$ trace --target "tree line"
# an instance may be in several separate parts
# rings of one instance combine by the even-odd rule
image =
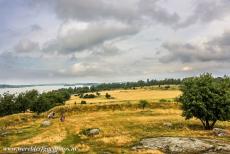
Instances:
[[[74,92],[77,93],[81,93],[94,92],[106,90],[121,89],[132,89],[136,87],[152,86],[171,85],[179,85],[183,82],[182,81],[181,79],[173,79],[155,80],[151,80],[147,79],[146,81],[140,80],[136,82],[132,82],[114,83],[104,83],[96,85],[94,85],[87,87],[82,87],[74,88]]]
[[[65,101],[69,99],[71,95],[71,91],[68,90],[70,89],[58,89],[60,90],[55,90],[48,92],[46,92],[39,94],[37,90],[32,90],[17,94],[4,93],[3,95],[0,95],[0,116],[10,115],[11,114],[20,113],[28,111],[32,111],[37,113],[38,114],[47,111],[52,108],[58,105],[62,105],[66,102]]]

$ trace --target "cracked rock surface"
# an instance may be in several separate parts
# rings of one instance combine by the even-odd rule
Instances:
[[[230,153],[230,143],[223,142],[223,141],[208,139],[191,138],[181,137],[157,137],[155,138],[150,138],[142,139],[139,144],[133,147],[133,150],[142,149],[153,149],[160,150],[166,153],[199,153],[214,154],[221,153],[225,154]]]

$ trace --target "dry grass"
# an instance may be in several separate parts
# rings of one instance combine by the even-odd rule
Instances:
[[[81,153],[100,153],[105,152],[143,154],[159,154],[163,152],[155,150],[146,150],[132,151],[131,147],[137,143],[141,139],[146,137],[169,136],[189,136],[194,137],[217,138],[226,140],[230,140],[229,138],[217,137],[210,131],[204,131],[201,126],[199,121],[195,119],[185,121],[183,117],[181,117],[181,111],[178,106],[175,108],[175,103],[171,109],[172,103],[162,103],[162,104],[170,107],[166,108],[162,108],[162,106],[156,106],[153,108],[149,108],[144,110],[132,108],[132,109],[127,108],[124,110],[104,110],[96,111],[90,110],[87,112],[69,112],[66,116],[66,121],[62,124],[58,118],[52,120],[52,125],[45,128],[40,127],[41,120],[44,120],[44,116],[34,119],[31,114],[21,114],[5,117],[0,119],[1,124],[10,120],[11,122],[18,121],[15,125],[3,129],[11,133],[0,139],[0,147],[9,146],[50,145],[48,146],[73,146],[78,148]],[[160,91],[152,90],[145,90],[112,91],[108,92],[118,101],[131,100],[137,101],[140,99],[146,99],[148,100],[166,98],[172,98],[181,93],[177,91],[170,91],[164,90]],[[80,134],[80,131],[87,128],[101,128],[101,133],[94,137],[87,137]],[[216,127],[222,127],[230,130],[230,126],[229,122],[218,122]],[[105,99],[97,98],[89,100],[97,102],[102,100],[109,101]],[[174,125],[170,128],[164,125],[165,122],[169,122]],[[93,105],[85,105],[86,107],[95,108],[97,104]],[[28,121],[23,121],[23,116],[27,117]],[[18,134],[15,130],[20,130],[23,134]],[[74,101],[81,99],[74,97]],[[71,105],[67,107],[72,107],[75,105]],[[73,100],[68,103],[72,104]]]
[[[143,100],[154,101],[162,99],[172,99],[180,95],[182,93],[178,90],[160,90],[142,89],[137,89],[135,90],[123,90],[105,91],[101,92],[101,96],[98,97],[94,99],[82,99],[77,96],[72,96],[70,100],[66,103],[67,105],[74,104],[75,102],[78,104],[82,101],[80,100],[85,100],[86,102],[93,103],[108,103],[115,102],[132,101]],[[112,99],[106,99],[105,96],[106,93],[108,93],[114,98]]]

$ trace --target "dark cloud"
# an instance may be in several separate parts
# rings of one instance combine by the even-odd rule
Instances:
[[[168,54],[160,58],[160,61],[166,63],[174,62],[176,61],[180,61],[184,63],[187,62],[197,62],[195,61],[202,62],[212,61],[221,62],[228,62],[230,58],[230,32],[225,32],[222,36],[214,38],[211,40],[200,45],[190,44],[192,43],[165,43],[162,45],[163,49],[167,50]]]
[[[201,23],[206,23],[210,22],[214,20],[221,20],[228,15],[229,15],[230,11],[230,1],[228,0],[197,0],[192,14],[184,21],[180,23],[175,26],[177,28],[182,28],[187,27],[200,22]]]

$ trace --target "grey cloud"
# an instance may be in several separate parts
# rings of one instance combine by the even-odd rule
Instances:
[[[197,0],[196,3],[196,5],[193,11],[193,15],[192,13],[186,20],[175,25],[176,28],[182,28],[187,27],[191,25],[195,24],[199,22],[204,23],[210,22],[214,20],[222,20],[225,16],[230,14],[230,1],[228,0],[201,0],[203,1]]]
[[[102,55],[102,57],[115,56],[119,54],[120,55],[121,53],[119,49],[115,46],[114,46],[111,44],[102,44],[104,45],[95,48],[92,53],[92,56],[96,56],[99,57],[97,56],[101,57]]]
[[[16,46],[15,44],[14,50],[17,52],[25,53],[32,52],[36,50],[39,50],[39,44],[37,42],[33,42],[33,41],[26,39],[22,39],[24,40],[20,40]]]
[[[165,9],[159,6],[158,6],[156,2],[160,0],[143,0],[139,2],[139,11],[138,13],[142,16],[149,19],[157,21],[166,25],[170,25],[178,23],[178,22],[180,19],[179,15],[176,13],[170,13]]]
[[[100,77],[105,78],[110,77],[114,78],[119,76],[123,76],[138,75],[143,74],[143,70],[141,70],[131,67],[130,66],[125,64],[126,63],[130,64],[133,62],[127,62],[119,63],[115,61],[110,61],[110,62],[102,60],[99,60],[101,61],[95,59],[95,60],[85,62],[80,62],[73,65],[72,66],[72,67],[64,72],[63,72],[65,75],[79,77],[93,77],[97,78]]]
[[[230,32],[225,32],[222,36],[218,37],[215,38],[209,41],[204,43],[200,46],[189,43],[165,43],[162,45],[163,49],[167,50],[168,54],[160,58],[160,61],[165,63],[166,62],[170,63],[168,62],[180,61],[184,63],[187,62],[192,62],[196,61],[201,62],[213,61],[220,62],[228,62],[230,58],[230,41],[229,43],[230,37]]]
[[[50,78],[53,74],[54,75],[56,79],[62,77],[60,73],[57,71],[59,68],[58,64],[62,63],[62,68],[65,64],[65,63],[57,58],[49,59],[44,59],[40,57],[21,56],[21,54],[17,54],[13,52],[4,52],[0,54],[0,81],[9,80],[18,80],[27,81],[24,79],[33,79],[34,81],[39,80]]]
[[[128,25],[110,24],[112,25],[101,24],[97,23],[99,24],[93,24],[89,25],[86,29],[82,30],[76,29],[72,29],[68,31],[66,35],[62,36],[60,36],[56,39],[52,41],[47,43],[45,48],[44,49],[45,53],[46,51],[51,52],[55,52],[55,51],[59,53],[66,54],[81,51],[85,49],[89,49],[93,47],[94,46],[99,45],[105,42],[106,41],[114,39],[118,37],[136,34],[139,30],[138,28],[133,26]]]
[[[176,13],[170,13],[165,9],[159,6],[157,3],[160,0],[141,0],[125,1],[121,0],[115,1],[91,0],[58,0],[56,4],[56,12],[58,16],[62,19],[76,19],[82,21],[87,21],[108,20],[113,19],[124,22],[128,23],[132,23],[137,21],[141,21],[147,18],[151,20],[159,22],[166,25],[178,23],[179,17]]]

